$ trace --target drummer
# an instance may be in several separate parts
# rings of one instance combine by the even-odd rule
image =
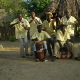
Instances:
[[[44,46],[44,56],[46,56],[46,52],[47,48],[46,40],[51,39],[51,38],[48,33],[42,30],[42,25],[40,23],[37,27],[38,30],[34,33],[32,37],[32,41],[36,42],[34,43],[38,42],[43,42]],[[39,60],[37,56],[36,48],[35,43],[33,46],[33,47],[35,55],[36,61],[40,61]],[[44,61],[45,61],[45,60],[44,59]]]

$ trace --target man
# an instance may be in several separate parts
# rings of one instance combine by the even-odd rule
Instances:
[[[47,32],[43,31],[42,30],[42,25],[38,25],[37,27],[38,31],[34,33],[34,35],[32,37],[32,41],[35,41],[36,44],[36,41],[41,42],[41,40],[44,44],[44,56],[46,56],[46,52],[47,48],[46,41],[47,40],[51,38],[48,34]],[[34,47],[33,45],[34,49],[34,51],[36,60],[38,60],[37,54],[36,51],[36,47],[34,43]]]
[[[71,15],[71,14],[68,10],[65,14],[67,15],[61,18],[61,23],[67,25],[67,30],[69,33],[71,38],[71,42],[74,42],[74,34],[75,24],[78,23],[76,19],[72,16]]]
[[[18,18],[14,19],[10,24],[10,26],[14,26],[15,27],[15,31],[16,39],[19,39],[20,43],[20,55],[23,59],[25,56],[26,55],[28,55],[28,45],[27,34],[27,30],[29,30],[30,26],[28,21],[26,19],[22,18],[22,14],[18,14]],[[25,47],[25,52],[24,50]]]
[[[69,33],[65,30],[66,26],[67,25],[61,24],[60,27],[61,28],[57,31],[56,38],[57,41],[54,46],[54,61],[56,59],[57,55],[62,49],[65,45],[67,46],[71,55],[70,58],[72,58],[73,54],[72,55],[73,45],[70,41],[69,43],[70,37]]]
[[[42,24],[42,20],[41,22],[40,18],[36,17],[36,16],[35,12],[31,12],[31,18],[29,22],[30,24],[30,38],[31,38],[33,34],[37,31],[37,26],[38,24]],[[30,39],[31,47],[31,52],[33,52],[32,46],[33,44],[31,40]]]
[[[50,57],[52,57],[52,51],[54,47],[55,38],[56,30],[56,23],[55,19],[51,19],[53,16],[51,12],[46,12],[46,20],[43,21],[43,25],[41,26],[43,26],[43,30],[44,30],[51,36],[51,40],[47,40],[48,54],[49,52]]]

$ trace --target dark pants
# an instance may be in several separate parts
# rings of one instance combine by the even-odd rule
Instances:
[[[49,40],[47,40],[47,46],[49,55],[52,56],[53,51],[54,47],[54,44],[56,40],[55,35],[51,35],[51,39]]]
[[[70,36],[71,40],[70,38],[70,42],[74,43],[75,37],[76,36]]]

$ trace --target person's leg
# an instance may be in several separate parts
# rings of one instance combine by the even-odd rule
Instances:
[[[52,58],[57,57],[58,52],[59,54],[60,47],[58,42],[57,41],[54,45],[54,54],[53,52],[54,57]]]
[[[54,55],[52,55],[54,51],[54,45],[56,41],[56,39],[55,35],[51,35],[51,40],[49,40],[47,45],[49,54],[52,56]]]
[[[71,56],[69,57],[72,58],[74,53],[74,48],[73,43],[69,42],[68,45],[68,50]]]
[[[24,42],[25,52],[26,56],[29,56],[28,49],[28,39],[26,35],[24,38]]]
[[[36,44],[33,44],[33,50],[35,54],[35,59],[39,59],[38,58],[36,50]]]
[[[47,47],[47,44],[45,42],[44,45],[44,60],[46,56]]]
[[[70,38],[70,42],[74,43],[75,37],[76,36],[70,36],[71,40]]]
[[[52,52],[51,45],[51,40],[47,40],[47,47],[49,55],[52,56]]]
[[[30,55],[32,56],[34,52],[33,50],[33,46],[34,42],[30,39]]]
[[[53,51],[54,49],[54,45],[56,42],[56,36],[55,35],[51,35],[51,43]]]
[[[24,43],[23,38],[19,38],[20,44],[20,57],[21,57],[25,56],[24,51]]]

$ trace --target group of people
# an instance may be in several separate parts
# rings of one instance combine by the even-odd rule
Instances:
[[[58,58],[57,54],[62,51],[62,50],[65,45],[69,48],[67,49],[70,53],[70,57],[68,58],[72,58],[73,56],[73,50],[74,34],[75,24],[79,23],[78,22],[72,15],[71,17],[71,13],[67,11],[65,14],[67,14],[61,18],[57,18],[59,19],[59,23],[60,23],[57,27],[56,23],[56,19],[54,18],[53,20],[52,17],[54,17],[51,12],[45,12],[46,16],[46,20],[45,20],[42,22],[40,18],[36,17],[36,16],[35,12],[31,12],[31,19],[29,21],[23,18],[22,15],[23,14],[18,14],[18,18],[14,19],[10,24],[10,26],[14,26],[15,27],[15,31],[16,39],[19,39],[20,43],[20,56],[23,58],[25,58],[25,56],[29,56],[28,49],[28,42],[27,33],[29,29],[30,33],[30,38],[31,52],[34,52],[36,61],[40,61],[39,60],[37,56],[36,49],[36,45],[35,45],[37,41],[42,42],[43,42],[44,48],[44,54],[46,58],[46,52],[48,49],[49,56],[53,62],[55,60]],[[58,26],[58,30],[57,28]],[[44,60],[45,62],[45,59]]]

